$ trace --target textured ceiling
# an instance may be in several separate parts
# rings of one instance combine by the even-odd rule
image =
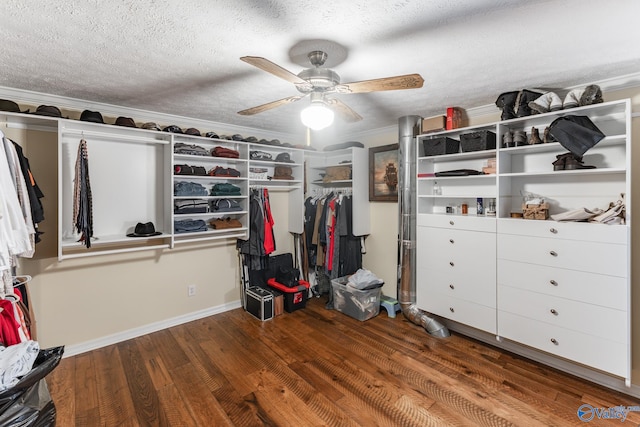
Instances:
[[[360,122],[349,124],[337,119],[330,133],[345,135],[396,124],[398,117],[413,114],[428,116],[442,114],[446,106],[474,107],[493,103],[500,92],[527,87],[563,88],[640,71],[640,24],[640,2],[633,0],[381,0],[370,1],[318,0],[67,0],[63,1],[3,0],[0,4],[0,86],[27,90],[152,111],[300,135],[306,132],[299,120],[299,111],[309,103],[307,99],[252,116],[241,116],[235,112],[299,93],[292,84],[238,60],[242,56],[262,56],[297,74],[305,67],[306,49],[315,45],[314,40],[322,40],[329,53],[328,63],[340,76],[343,83],[419,72],[426,81],[422,89],[336,96],[365,118]]]

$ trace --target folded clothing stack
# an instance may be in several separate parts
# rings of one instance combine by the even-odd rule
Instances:
[[[210,201],[210,211],[218,213],[225,212],[230,212],[241,211],[242,208],[238,202],[232,199],[223,198],[225,199],[221,199]]]
[[[183,199],[179,200],[174,200],[174,213],[177,214],[204,213],[208,212],[209,206],[208,202],[206,200],[198,199]]]
[[[202,147],[197,145],[180,143],[176,143],[174,146],[174,153],[179,154],[183,154],[203,156],[210,156],[210,153],[206,149]]]
[[[174,184],[174,196],[207,196],[207,191],[205,187],[198,183],[189,182],[185,181],[179,181]]]
[[[236,219],[228,217],[224,219],[220,218],[212,220],[208,223],[212,226],[211,227],[217,230],[223,229],[236,228],[241,228],[242,226],[241,222]]]
[[[187,219],[183,220],[174,220],[174,232],[178,234],[179,233],[185,233],[194,232],[207,231],[207,226],[205,220],[200,220]]]
[[[235,158],[239,158],[239,151],[220,146],[214,147],[216,148],[211,149],[211,155],[217,157]]]
[[[225,183],[218,183],[211,188],[210,195],[215,196],[237,196],[241,195],[241,189],[233,184]]]

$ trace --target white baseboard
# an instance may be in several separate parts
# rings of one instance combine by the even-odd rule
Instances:
[[[64,357],[68,357],[76,355],[134,338],[147,334],[217,314],[241,307],[241,300],[236,301],[205,309],[146,325],[81,343],[65,346]]]

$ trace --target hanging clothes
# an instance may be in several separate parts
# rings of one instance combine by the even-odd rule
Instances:
[[[91,247],[91,239],[93,235],[92,198],[89,176],[88,157],[87,143],[83,138],[79,143],[75,167],[74,188],[74,199],[73,212],[74,226],[76,230],[80,235],[79,241],[84,243],[87,249]]]
[[[35,238],[35,243],[41,242],[40,235],[44,233],[38,231],[37,229],[40,222],[44,221],[44,210],[41,199],[45,196],[37,184],[30,167],[28,158],[24,155],[22,147],[14,141],[10,141],[12,142],[18,157],[22,173],[25,180],[31,211],[31,217],[36,231]]]
[[[274,252],[276,248],[275,237],[273,227],[275,223],[271,212],[268,189],[264,188],[262,192],[262,200],[264,211],[264,246],[265,254],[268,255]]]
[[[0,130],[0,260],[0,272],[2,279],[2,286],[0,290],[0,295],[11,294],[13,290],[10,269],[17,267],[17,256],[30,257],[34,255],[35,231],[31,217],[31,210],[26,183],[22,174],[17,154],[14,146]]]
[[[339,193],[331,192],[321,196],[308,197],[305,201],[304,228],[306,236],[306,251],[305,256],[311,265],[322,269],[323,273],[332,279],[352,274],[362,267],[361,236],[353,236],[353,204],[352,197]]]

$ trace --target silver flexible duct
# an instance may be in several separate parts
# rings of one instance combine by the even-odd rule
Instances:
[[[398,185],[399,193],[399,230],[400,234],[399,245],[398,288],[398,299],[403,315],[415,324],[420,325],[431,335],[438,337],[446,337],[450,336],[448,329],[435,319],[430,317],[416,306],[416,284],[415,257],[416,235],[415,229],[416,225],[416,179],[416,135],[420,133],[421,121],[421,116],[404,116],[399,119],[399,181]]]

